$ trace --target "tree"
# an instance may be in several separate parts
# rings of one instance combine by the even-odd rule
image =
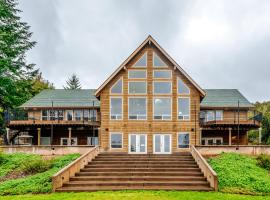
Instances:
[[[64,89],[71,90],[77,89],[81,89],[81,85],[79,79],[76,74],[72,74],[72,75],[66,82],[67,86],[64,86]]]
[[[31,92],[32,96],[33,96],[41,92],[42,90],[47,89],[55,89],[54,85],[47,80],[46,80],[42,77],[42,73],[40,72],[39,72],[36,77],[35,77],[31,80],[30,80],[32,85],[32,89]]]

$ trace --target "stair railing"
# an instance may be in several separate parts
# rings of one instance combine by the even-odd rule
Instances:
[[[191,148],[191,153],[196,162],[209,183],[210,183],[210,187],[211,187],[216,191],[218,191],[218,180],[216,172],[215,172],[207,162],[196,148],[192,145]]]
[[[99,153],[100,149],[98,146],[96,146],[84,154],[74,161],[68,165],[52,176],[52,188],[54,193],[56,189],[62,187],[64,183],[68,182],[70,178],[75,176],[76,173],[80,172],[81,169],[85,167],[88,163],[89,162],[95,158]]]

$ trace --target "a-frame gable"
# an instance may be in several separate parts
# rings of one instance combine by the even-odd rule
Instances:
[[[178,70],[191,82],[200,93],[200,94],[203,98],[205,96],[205,92],[189,75],[176,63],[162,47],[149,35],[137,49],[120,65],[105,81],[96,91],[95,95],[98,97],[105,86],[123,69],[126,69],[127,65],[147,44],[153,44],[166,58],[173,65],[175,70],[177,69]],[[165,63],[164,60],[161,59],[159,55],[158,57],[160,60]],[[146,57],[147,57],[147,52],[145,53]]]

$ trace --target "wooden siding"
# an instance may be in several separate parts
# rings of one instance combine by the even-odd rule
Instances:
[[[120,71],[106,86],[101,92],[100,97],[101,105],[100,103],[101,117],[101,136],[100,134],[101,147],[105,150],[110,150],[110,146],[109,142],[110,132],[119,132],[123,133],[123,148],[119,150],[112,150],[115,151],[119,151],[128,152],[128,135],[132,133],[143,134],[147,134],[147,149],[148,153],[151,153],[153,149],[153,133],[167,133],[172,135],[172,152],[176,152],[184,149],[177,149],[177,132],[190,132],[190,144],[194,145],[196,140],[196,144],[198,144],[199,121],[200,97],[200,93],[177,69],[175,70],[171,63],[155,48],[151,45],[146,45],[126,66],[126,68]],[[167,96],[172,98],[172,120],[153,120],[153,68],[152,64],[153,50],[164,60],[168,66],[168,69],[172,70],[172,94],[168,95],[154,95],[157,96]],[[128,92],[128,71],[131,67],[147,50],[147,95],[135,95],[137,94],[129,95]],[[177,120],[177,97],[179,96],[177,93],[177,77],[180,77],[190,89],[190,111],[190,120],[184,121]],[[121,96],[110,94],[110,88],[120,77],[123,77],[123,100],[123,120],[110,120],[110,96]],[[139,96],[137,97],[146,96],[147,98],[147,120],[128,120],[128,97],[133,96]],[[196,123],[194,122],[196,117]]]

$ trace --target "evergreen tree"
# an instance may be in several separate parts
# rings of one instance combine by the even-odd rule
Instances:
[[[64,89],[71,90],[77,89],[81,89],[81,85],[79,79],[76,74],[72,74],[72,75],[66,82],[67,86],[64,86]]]

